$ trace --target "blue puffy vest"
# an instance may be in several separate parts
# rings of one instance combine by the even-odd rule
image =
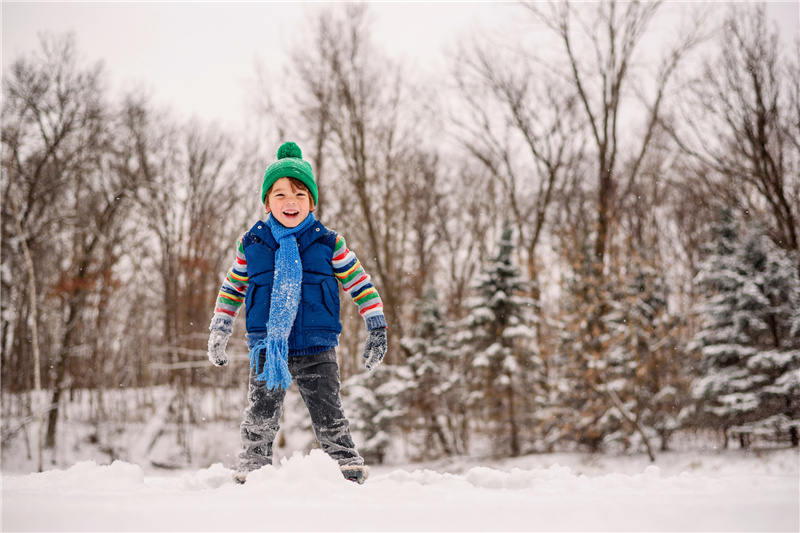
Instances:
[[[317,220],[313,225],[296,237],[303,270],[300,302],[296,318],[288,340],[290,356],[316,353],[338,345],[338,338],[342,328],[339,318],[340,305],[338,283],[334,275],[332,259],[337,234],[326,228]],[[243,236],[243,246],[246,259],[249,284],[245,302],[247,331],[250,336],[266,334],[275,267],[275,252],[279,246],[265,222],[258,222]]]

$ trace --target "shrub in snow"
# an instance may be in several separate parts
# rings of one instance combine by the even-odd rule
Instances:
[[[409,400],[407,396],[413,391],[413,377],[409,369],[403,366],[381,365],[371,372],[354,375],[343,383],[343,402],[350,419],[352,432],[357,435],[359,452],[368,463],[382,463],[392,444],[394,436],[402,433]]]

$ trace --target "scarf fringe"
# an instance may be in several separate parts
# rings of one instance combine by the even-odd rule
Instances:
[[[291,385],[292,379],[287,360],[280,357],[275,357],[275,354],[285,354],[288,350],[288,342],[284,339],[275,339],[263,338],[256,343],[249,352],[250,366],[251,369],[255,368],[256,375],[255,380],[265,382],[266,389],[273,390],[282,389],[287,390]],[[265,359],[263,368],[259,369],[259,355],[265,351]]]

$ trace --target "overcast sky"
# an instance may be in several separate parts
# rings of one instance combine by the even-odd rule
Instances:
[[[89,61],[104,60],[107,72],[116,90],[134,83],[150,88],[158,101],[168,103],[182,112],[225,122],[240,122],[250,110],[247,97],[255,85],[257,61],[265,64],[271,73],[280,74],[280,60],[294,40],[292,35],[311,22],[312,15],[321,6],[313,3],[260,2],[256,3],[150,2],[116,3],[112,2],[56,3],[12,2],[2,1],[2,61],[5,66],[19,55],[37,49],[41,31],[60,33],[75,31],[80,53]],[[439,55],[458,32],[504,17],[513,6],[509,4],[482,2],[462,3],[383,3],[374,5],[375,40],[391,57],[413,61]]]
[[[314,3],[254,2],[235,3],[197,2],[2,2],[2,59],[4,69],[15,58],[38,48],[40,32],[75,32],[80,53],[88,61],[104,60],[113,93],[134,83],[149,88],[158,102],[170,105],[181,113],[219,121],[224,125],[239,126],[252,109],[248,96],[255,86],[256,63],[261,62],[274,74],[280,74],[280,60],[289,48],[294,36],[320,6]],[[426,68],[444,68],[444,49],[452,46],[458,37],[482,27],[495,28],[522,13],[513,3],[493,2],[374,2],[372,8],[375,24],[373,36],[378,46],[393,58]],[[797,0],[770,4],[770,10],[782,24],[796,35],[800,24]]]

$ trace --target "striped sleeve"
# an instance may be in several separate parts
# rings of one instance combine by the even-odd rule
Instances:
[[[335,276],[342,285],[343,289],[353,300],[358,307],[359,313],[365,321],[368,330],[383,328],[387,327],[383,309],[383,303],[377,290],[371,282],[371,278],[364,270],[360,262],[353,252],[347,248],[346,242],[342,236],[337,235],[333,255],[333,266]]]
[[[249,279],[247,273],[247,265],[242,240],[240,239],[237,245],[236,256],[233,265],[228,272],[223,282],[217,298],[214,312],[215,316],[220,315],[235,318],[239,310],[244,302],[249,284]]]

